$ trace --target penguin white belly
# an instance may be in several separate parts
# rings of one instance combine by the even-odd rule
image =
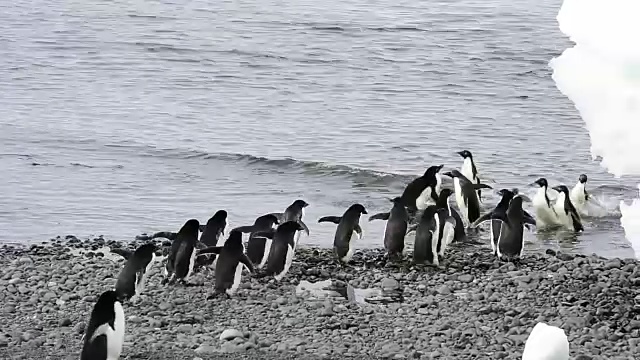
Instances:
[[[295,236],[294,249],[297,248],[302,232],[301,230],[297,230]]]
[[[188,272],[184,279],[185,280],[186,280],[190,277],[193,272],[194,266],[195,266],[196,252],[197,252],[195,248],[193,248],[189,261],[188,270]],[[216,259],[217,261],[217,256]]]
[[[417,209],[422,211],[423,210],[433,203],[434,203],[430,196],[431,192],[431,188],[427,187],[419,196],[416,200],[416,205]]]
[[[569,344],[568,339],[564,331],[557,327],[548,325],[544,323],[538,323],[533,329],[526,341],[523,352],[522,360],[569,360]]]
[[[239,262],[236,266],[234,277],[232,285],[229,289],[225,290],[228,295],[232,295],[236,292],[239,287],[241,279],[242,271],[245,265],[243,263]]]
[[[260,262],[257,267],[259,269],[263,268],[266,264],[269,256],[272,242],[272,240],[268,238],[265,238],[265,246],[263,256]]]
[[[349,248],[347,252],[343,258],[341,260],[346,263],[350,261],[355,251],[354,248],[354,239],[356,236],[359,240],[361,238],[359,234],[355,231],[354,230],[350,241],[349,242]]]
[[[460,180],[458,178],[454,178],[453,180],[454,184],[454,188],[456,203],[457,204],[459,209],[460,209],[462,219],[465,226],[468,226],[469,224],[468,214],[468,210],[465,204],[460,184]]]
[[[125,318],[122,306],[118,301],[114,305],[115,320],[114,318],[114,329],[107,323],[100,325],[94,332],[90,340],[92,343],[98,336],[105,335],[107,339],[107,353],[106,360],[118,360],[122,351],[123,341],[124,343],[125,325]]]
[[[442,184],[442,177],[439,172],[435,174],[436,180],[436,184],[435,189],[436,195],[440,195]]]
[[[152,267],[157,258],[155,254],[156,253],[152,253],[152,258],[145,268],[144,274],[143,272],[141,275],[139,280],[138,278],[135,284],[135,294],[138,295],[142,293],[144,291],[146,278]]]
[[[579,214],[586,215],[587,213],[587,202],[585,194],[585,185],[580,182],[574,186],[570,193],[570,199]]]
[[[492,252],[495,253],[496,253],[496,247],[497,247],[495,243],[494,244],[494,239],[493,220],[491,220],[489,221],[490,227],[491,244]]]
[[[280,281],[287,273],[292,263],[292,262],[294,255],[294,249],[289,245],[287,245],[288,249],[286,256],[285,261],[284,267],[282,271],[274,276],[274,278],[278,281]]]
[[[460,172],[468,179],[473,183],[475,183],[475,178],[473,174],[472,163],[470,158],[466,158],[463,160],[463,164]]]
[[[558,215],[558,219],[560,224],[564,227],[569,229],[573,229],[573,224],[571,216],[565,212],[564,206],[565,196],[562,192],[558,197],[554,206],[555,210]]]
[[[559,223],[558,216],[554,212],[553,208],[548,205],[546,201],[545,192],[545,188],[540,188],[532,200],[532,204],[534,208],[536,215],[536,222],[538,227],[556,225]],[[552,203],[551,206],[555,206]]]
[[[438,214],[436,214],[438,213],[434,214],[435,226],[434,230],[430,232],[432,232],[432,239],[431,243],[432,247],[433,264],[437,266],[439,263],[438,252],[437,245],[440,239],[440,220]]]

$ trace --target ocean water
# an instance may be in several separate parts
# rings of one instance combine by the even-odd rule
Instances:
[[[581,172],[589,176],[588,189],[611,209],[604,217],[585,219],[585,232],[576,237],[563,233],[527,233],[527,248],[561,248],[569,251],[627,257],[634,256],[619,224],[618,200],[634,198],[637,178],[615,179],[591,159],[589,136],[572,103],[555,87],[548,62],[572,44],[559,31],[555,18],[562,0],[414,1],[271,1],[113,1],[109,2],[0,0],[0,205],[0,243],[32,243],[67,234],[128,240],[140,233],[178,229],[190,217],[204,222],[219,209],[228,210],[230,227],[251,224],[255,216],[282,210],[298,197],[310,202],[305,219],[312,236],[300,240],[307,245],[331,246],[335,225],[316,222],[321,215],[340,215],[352,203],[361,202],[371,214],[390,209],[388,197],[399,195],[406,184],[432,164],[445,164],[445,168],[459,168],[463,160],[455,152],[464,149],[473,151],[480,173],[495,181],[495,188],[516,187],[530,193],[535,189],[526,186],[541,176],[572,187]],[[357,247],[381,247],[385,222],[362,220],[365,236]],[[499,198],[492,192],[483,204],[489,210]]]

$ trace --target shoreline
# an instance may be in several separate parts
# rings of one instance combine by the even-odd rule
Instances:
[[[230,299],[205,300],[213,290],[213,270],[204,268],[193,276],[193,282],[203,286],[160,286],[162,264],[154,264],[139,304],[125,303],[126,333],[121,359],[326,359],[349,358],[412,359],[520,359],[527,336],[538,320],[561,327],[568,335],[572,359],[634,359],[640,351],[640,266],[637,260],[563,253],[527,253],[518,264],[497,261],[486,246],[466,246],[447,249],[444,268],[416,267],[404,262],[388,263],[382,249],[363,249],[356,252],[352,265],[344,268],[337,264],[330,249],[298,247],[291,270],[279,284],[271,278],[255,278],[244,272],[238,292]],[[0,261],[3,271],[0,280],[0,322],[7,324],[0,332],[0,359],[78,359],[83,330],[98,295],[113,286],[125,259],[114,254],[86,253],[72,256],[70,249],[95,250],[108,246],[133,248],[143,242],[121,243],[102,239],[82,240],[69,237],[27,247],[1,246]],[[364,303],[342,296],[311,298],[308,293],[296,293],[296,286],[303,282],[327,281],[338,287],[348,284],[354,288],[382,290],[384,302]],[[228,341],[219,340],[220,333],[229,329],[239,330],[243,335]]]

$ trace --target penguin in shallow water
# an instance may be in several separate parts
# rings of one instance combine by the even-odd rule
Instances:
[[[334,251],[339,260],[344,263],[348,263],[351,259],[354,253],[353,236],[357,236],[359,240],[362,238],[363,232],[359,224],[361,214],[367,214],[367,212],[363,205],[359,204],[352,204],[345,212],[342,216],[329,216],[321,217],[318,221],[318,223],[325,222],[331,222],[338,225],[334,237]]]
[[[237,227],[234,230],[244,233],[250,233],[246,251],[248,257],[257,268],[260,269],[266,264],[271,247],[272,240],[266,237],[260,236],[256,236],[255,233],[261,231],[275,230],[279,223],[279,219],[272,214],[267,214],[256,218],[253,225]]]
[[[183,226],[178,233],[176,240],[173,241],[167,260],[165,271],[165,282],[172,284],[178,280],[186,284],[186,282],[193,272],[197,252],[196,245],[198,241],[199,223],[197,219],[189,219]]]
[[[473,183],[457,170],[452,170],[443,174],[452,178],[453,179],[456,202],[461,213],[464,224],[468,227],[470,223],[472,223],[480,217],[480,206],[478,196],[476,190],[484,188],[491,189],[492,187],[485,184]]]
[[[544,178],[539,178],[531,185],[537,185],[539,188],[533,198],[532,202],[534,209],[538,228],[547,226],[552,227],[559,225],[559,219],[553,203],[549,196],[548,189],[548,181]]]
[[[454,237],[454,232],[456,221],[453,217],[449,215],[449,211],[445,208],[439,208],[435,205],[431,205],[426,208],[422,214],[418,224],[410,227],[407,233],[412,231],[416,231],[414,246],[413,259],[414,263],[421,264],[426,261],[430,264],[437,266],[439,265],[439,257],[443,257],[447,246],[450,244]]]
[[[125,264],[118,277],[115,288],[119,298],[124,300],[128,300],[135,296],[139,296],[144,289],[146,277],[156,258],[155,252],[157,247],[152,243],[148,243],[142,245],[136,249],[131,256],[129,256]]]
[[[214,253],[219,254],[215,269],[215,293],[208,298],[212,298],[225,293],[227,297],[234,294],[240,284],[242,271],[245,266],[249,272],[253,273],[254,269],[253,265],[249,259],[244,253],[244,247],[242,241],[242,232],[233,229],[230,233],[228,238],[222,247],[211,247],[201,250],[201,253]]]
[[[224,232],[227,225],[227,211],[223,210],[219,210],[207,221],[206,225],[200,225],[200,230],[203,231],[199,241],[208,247],[219,246],[223,246],[219,242],[220,239],[224,237]]]
[[[466,177],[471,183],[476,184],[480,184],[480,177],[479,179],[477,168],[473,159],[473,156],[471,152],[467,150],[463,150],[456,153],[463,158],[463,163],[461,167],[460,173]],[[477,190],[477,195],[480,202],[481,200],[481,191],[479,187]]]
[[[288,221],[279,225],[275,231],[272,230],[256,232],[256,236],[264,236],[272,239],[271,247],[267,261],[265,275],[273,275],[276,281],[280,281],[286,275],[290,268],[295,254],[295,236],[297,232],[303,230],[303,226],[298,221]]]
[[[473,228],[477,226],[482,222],[497,219],[501,220],[500,232],[498,236],[498,240],[496,246],[496,253],[499,259],[513,260],[521,257],[523,249],[523,243],[524,229],[527,224],[535,225],[535,220],[526,217],[522,205],[524,201],[530,202],[531,200],[523,194],[516,194],[509,203],[506,213],[502,212],[492,212],[491,215],[481,221],[477,221],[472,224]]]
[[[405,245],[404,241],[407,230],[409,215],[401,197],[397,197],[390,200],[393,202],[393,206],[390,212],[374,214],[369,219],[369,221],[376,220],[388,220],[385,229],[384,242],[385,248],[389,256],[394,257],[401,256]]]
[[[559,185],[552,188],[559,193],[554,206],[555,211],[558,215],[558,219],[561,225],[576,232],[580,232],[584,230],[583,226],[581,222],[581,218],[571,201],[568,188],[564,185]]]
[[[454,235],[453,242],[461,242],[466,240],[466,233],[465,228],[459,213],[449,205],[449,198],[452,193],[453,195],[453,190],[447,188],[443,188],[440,192],[438,200],[436,203],[436,207],[439,208],[447,209],[448,215],[454,218],[456,222],[454,229]]]
[[[125,330],[125,316],[121,302],[116,291],[110,290],[100,295],[91,313],[89,322],[85,332],[83,340],[84,342],[80,357],[80,360],[117,360],[121,355],[124,340]]]
[[[587,215],[587,203],[590,199],[590,194],[586,191],[587,175],[585,174],[581,174],[576,185],[571,189],[570,196],[571,201],[574,205],[578,213],[582,215]]]
[[[439,195],[442,182],[441,176],[438,172],[443,168],[444,164],[437,166],[432,166],[427,169],[423,175],[415,179],[407,185],[401,197],[409,212],[413,214],[420,210],[424,210],[427,206],[435,204]]]
[[[560,328],[539,322],[535,326],[527,338],[522,355],[522,360],[569,360],[569,341],[564,331]]]
[[[279,223],[282,224],[288,221],[296,221],[300,223],[302,230],[306,232],[307,236],[309,236],[309,230],[307,226],[303,221],[303,218],[305,214],[305,208],[310,205],[302,199],[297,199],[290,205],[285,209],[284,213],[272,213],[272,215],[278,217]],[[301,232],[297,232],[295,238],[295,243],[294,248],[298,244]]]

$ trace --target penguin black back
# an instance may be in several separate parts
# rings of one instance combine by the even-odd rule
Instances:
[[[419,220],[416,230],[413,255],[413,259],[414,263],[420,264],[427,261],[432,264],[434,263],[434,258],[432,248],[432,241],[438,241],[438,237],[437,226],[435,218],[438,208],[436,205],[431,205],[424,210]]]
[[[115,288],[119,298],[124,299],[129,299],[137,293],[143,290],[140,287],[144,285],[144,280],[151,265],[155,258],[156,245],[152,243],[148,243],[140,246],[135,251],[127,260],[124,267],[121,271],[118,277]]]
[[[215,269],[215,289],[217,294],[228,290],[232,293],[238,288],[243,265],[247,266],[250,272],[254,271],[253,266],[250,261],[244,253],[244,248],[242,242],[242,233],[236,230],[231,230],[229,236],[221,250]]]
[[[417,206],[416,202],[419,196],[429,187],[435,188],[437,184],[436,174],[441,170],[444,165],[437,166],[432,166],[427,169],[423,175],[415,179],[407,185],[401,196],[402,201],[409,211],[417,211]],[[434,192],[430,196],[437,196]]]
[[[338,225],[334,237],[334,251],[339,260],[346,263],[350,260],[353,254],[354,250],[353,251],[352,237],[355,232],[360,237],[362,237],[362,230],[359,224],[361,214],[367,214],[367,212],[363,205],[356,203],[349,207],[342,216],[326,216],[319,219],[318,222],[332,222]]]
[[[466,237],[466,232],[461,218],[459,213],[449,205],[449,198],[453,191],[449,188],[443,188],[440,192],[438,199],[436,203],[436,207],[446,209],[448,210],[449,216],[451,216],[455,219],[456,223],[454,230],[454,235],[453,242],[459,242],[464,241]]]
[[[292,260],[293,254],[295,247],[295,241],[294,236],[296,232],[303,229],[301,225],[296,221],[287,221],[278,226],[278,227],[273,235],[273,240],[267,262],[266,267],[266,275],[276,275],[286,271]]]
[[[121,353],[124,340],[125,322],[123,308],[116,292],[111,290],[102,293],[99,297],[91,313],[89,322],[85,332],[83,347],[81,353],[80,360],[88,360],[115,359],[119,357]]]
[[[409,217],[407,210],[401,198],[397,197],[393,199],[392,198],[393,206],[390,212],[385,231],[384,244],[387,251],[390,255],[400,255],[404,249],[404,240],[407,229]]]
[[[194,219],[189,219],[183,226],[178,233],[176,240],[172,244],[171,250],[167,260],[167,266],[166,268],[168,277],[174,276],[174,280],[179,279],[183,279],[189,276],[193,270],[195,264],[196,250],[196,244],[198,240],[199,224],[198,220]]]
[[[227,211],[223,210],[219,210],[208,220],[200,239],[201,242],[208,246],[217,246],[220,238],[222,235],[227,224]]]

